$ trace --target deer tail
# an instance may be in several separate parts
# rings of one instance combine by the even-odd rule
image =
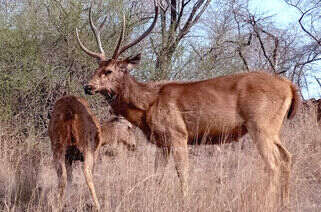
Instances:
[[[300,98],[297,87],[293,84],[291,84],[292,98],[291,104],[289,109],[288,112],[287,118],[290,119],[292,119],[297,112],[299,106],[300,100]]]

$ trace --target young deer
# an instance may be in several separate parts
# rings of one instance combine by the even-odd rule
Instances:
[[[56,168],[58,178],[59,196],[60,204],[63,201],[67,184],[71,185],[72,181],[72,165],[73,161],[79,160],[84,162],[83,171],[88,186],[96,208],[99,210],[100,208],[99,202],[94,187],[93,178],[94,164],[97,158],[99,150],[102,145],[115,143],[116,145],[122,143],[127,146],[129,150],[134,150],[136,145],[135,138],[132,131],[132,125],[122,118],[114,117],[107,121],[103,122],[102,126],[100,127],[99,123],[89,108],[88,104],[85,99],[73,96],[64,96],[55,103],[48,128],[53,154],[54,163]]]
[[[95,205],[99,209],[100,207],[94,187],[93,178],[94,163],[97,157],[99,148],[101,145],[101,131],[99,125],[99,123],[96,118],[92,113],[85,99],[73,96],[64,96],[55,103],[48,128],[53,154],[54,163],[56,168],[58,178],[59,198],[61,202],[64,198],[67,181],[70,185],[72,181],[72,161],[77,160],[84,161],[84,165],[83,169],[85,178]]]
[[[136,137],[134,133],[134,129],[131,123],[126,120],[125,118],[118,116],[112,116],[111,118],[101,123],[101,132],[102,146],[108,146],[106,153],[111,156],[113,156],[117,154],[120,147],[120,146],[124,146],[128,149],[126,150],[132,151],[136,150]]]
[[[169,153],[173,153],[176,169],[180,181],[183,196],[187,195],[188,191],[187,179],[188,175],[188,150],[187,145],[194,143],[205,135],[211,138],[215,141],[222,136],[229,136],[234,140],[248,132],[253,139],[269,171],[269,189],[273,194],[281,182],[283,203],[289,202],[289,183],[291,163],[291,156],[281,142],[279,135],[282,124],[285,117],[292,118],[296,112],[297,106],[300,101],[296,87],[288,80],[275,75],[260,72],[242,73],[214,78],[206,80],[190,82],[149,82],[145,83],[139,82],[130,75],[130,70],[140,62],[140,54],[124,59],[118,58],[124,51],[138,43],[151,32],[157,20],[158,10],[156,6],[154,20],[149,29],[137,39],[120,49],[124,31],[124,27],[111,59],[107,59],[101,45],[99,32],[93,24],[90,17],[90,23],[96,38],[100,53],[95,53],[87,49],[80,40],[77,31],[77,38],[80,46],[84,52],[98,60],[98,67],[88,84],[84,87],[85,93],[91,95],[99,93],[106,97],[115,113],[123,116],[132,123],[140,128],[150,140],[159,147],[155,159],[155,171],[159,166],[163,171],[168,162]]]

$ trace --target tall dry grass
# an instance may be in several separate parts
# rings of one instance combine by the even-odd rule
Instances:
[[[98,197],[104,211],[223,211],[282,211],[286,209],[278,207],[272,208],[268,201],[270,197],[266,192],[266,185],[267,177],[264,171],[264,165],[253,143],[249,137],[245,136],[239,143],[218,146],[190,146],[190,161],[189,179],[190,191],[188,196],[184,201],[180,197],[179,183],[172,158],[167,168],[163,182],[159,186],[154,171],[154,165],[155,145],[147,144],[141,135],[137,135],[140,139],[138,150],[134,152],[124,152],[116,157],[112,157],[102,154],[97,162],[94,177]],[[21,138],[15,135],[15,130],[5,125],[0,125],[0,211],[55,211],[56,207],[57,187],[57,178],[51,159],[50,142],[48,138],[39,138],[29,132],[27,138]],[[281,138],[293,156],[293,163],[291,181],[290,206],[286,211],[321,211],[321,131],[315,120],[315,114],[311,111],[306,111],[297,116],[294,120],[286,122],[282,131]],[[92,202],[85,182],[80,163],[74,163],[74,181],[67,191],[65,211],[92,211]]]

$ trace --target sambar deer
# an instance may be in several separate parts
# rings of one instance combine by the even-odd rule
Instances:
[[[71,185],[72,181],[72,164],[76,159],[84,162],[83,172],[96,208],[99,209],[100,207],[95,190],[93,180],[93,175],[94,163],[96,160],[101,143],[101,132],[98,121],[89,108],[87,101],[83,98],[72,96],[64,96],[57,100],[54,106],[48,128],[50,137],[54,163],[56,168],[58,178],[59,198],[61,204],[64,198],[67,184]]]
[[[262,72],[239,73],[200,81],[188,82],[139,82],[130,74],[130,70],[140,62],[141,55],[120,59],[119,57],[124,51],[138,43],[151,32],[156,23],[159,9],[155,6],[155,14],[153,22],[145,32],[132,42],[120,49],[125,27],[123,22],[123,28],[111,60],[107,58],[101,44],[99,31],[94,25],[90,17],[90,24],[95,36],[100,52],[96,53],[88,50],[80,40],[77,30],[77,40],[82,50],[89,55],[97,59],[99,65],[88,84],[84,86],[85,93],[91,95],[99,93],[106,97],[116,114],[120,114],[142,130],[152,143],[158,146],[155,159],[155,171],[161,166],[163,175],[165,166],[168,162],[169,153],[173,153],[175,165],[180,182],[183,196],[188,193],[188,150],[187,145],[193,143],[204,135],[214,138],[214,142],[223,135],[236,139],[248,132],[253,139],[269,171],[269,189],[274,193],[278,185],[282,183],[282,202],[286,203],[289,199],[289,183],[291,163],[291,155],[281,143],[279,135],[282,124],[285,117],[290,118],[295,114],[300,100],[295,86],[288,80],[278,76]]]
[[[113,116],[106,120],[101,123],[101,132],[102,146],[106,146],[108,150],[104,153],[111,156],[115,156],[119,151],[119,147],[124,146],[127,150],[132,151],[136,150],[136,137],[134,133],[134,129],[131,123],[129,122],[124,118],[120,116]]]
[[[117,117],[113,117],[107,121],[104,121],[101,126],[89,108],[87,101],[81,97],[69,96],[64,96],[59,99],[55,103],[48,127],[54,162],[58,177],[59,197],[60,205],[63,201],[67,184],[71,185],[72,181],[72,165],[73,161],[79,160],[84,162],[83,170],[86,181],[96,208],[99,210],[100,206],[95,190],[93,180],[93,173],[94,165],[98,155],[100,147],[106,144],[117,144],[122,143],[131,150],[135,150],[136,145],[135,138],[132,131],[132,125],[121,118]]]

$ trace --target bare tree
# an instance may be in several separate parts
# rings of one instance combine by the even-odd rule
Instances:
[[[301,15],[297,20],[299,27],[304,34],[302,41],[302,45],[297,47],[296,50],[295,58],[292,58],[295,62],[293,66],[293,71],[291,75],[291,79],[296,82],[301,87],[307,87],[306,72],[314,69],[315,65],[320,63],[321,59],[321,36],[320,38],[321,30],[319,24],[320,17],[321,1],[319,0],[313,0],[309,1],[303,0],[284,0],[287,4],[295,8],[299,11]]]
[[[302,31],[308,35],[317,45],[321,46],[321,38],[320,34],[321,30],[318,26],[321,15],[320,14],[321,5],[321,1],[319,0],[284,0],[287,4],[297,9],[301,14],[301,15],[298,20],[298,24],[299,24]],[[305,19],[309,19],[306,22]]]
[[[160,1],[161,9],[160,14],[161,30],[160,34],[161,38],[160,44],[156,45],[154,40],[151,39],[153,48],[153,50],[156,54],[157,59],[155,65],[156,73],[153,78],[156,79],[166,79],[171,71],[172,67],[172,59],[176,49],[181,41],[190,31],[193,26],[197,23],[204,12],[209,5],[212,0],[198,0],[194,1],[190,0],[166,0]]]

